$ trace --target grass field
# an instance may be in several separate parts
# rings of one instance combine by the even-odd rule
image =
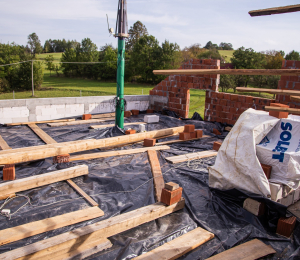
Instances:
[[[230,63],[231,61],[231,57],[232,59],[234,50],[219,50],[219,54],[220,52],[221,56],[224,56],[227,63]]]

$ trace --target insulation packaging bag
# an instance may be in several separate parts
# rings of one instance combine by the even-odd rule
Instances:
[[[256,145],[260,143],[263,139],[272,129],[280,119],[270,116],[268,112],[249,109],[242,114],[225,139],[218,153],[215,163],[216,164],[209,168],[209,187],[216,188],[222,190],[227,190],[235,188],[247,192],[261,195],[270,198],[270,191],[269,182],[263,171],[259,160],[256,155]]]
[[[266,164],[272,166],[271,176],[269,181],[271,182],[284,184],[289,186],[290,188],[297,189],[299,185],[300,177],[300,117],[296,116],[290,116],[286,119],[281,119],[276,125],[260,143],[256,147],[257,152],[257,156],[261,163]]]

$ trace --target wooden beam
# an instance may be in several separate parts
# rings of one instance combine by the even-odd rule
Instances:
[[[185,142],[189,141],[198,140],[204,138],[211,137],[207,135],[204,135],[200,138],[195,138],[187,140],[181,140],[179,139],[167,141],[156,143],[157,146],[162,145],[166,145],[176,143]]]
[[[175,238],[175,239],[160,246],[149,252],[143,254],[133,259],[135,260],[159,260],[157,259],[171,260],[176,259],[189,252],[210,240],[214,238],[214,234],[203,229],[199,227],[179,237]]]
[[[107,124],[105,125],[93,125],[89,127],[92,129],[98,129],[102,128],[111,127],[115,126],[115,124]],[[130,125],[144,124],[148,124],[144,122],[131,122],[129,123],[124,123],[125,126]]]
[[[269,106],[265,106],[265,110],[267,111],[271,111],[286,112],[296,114],[300,114],[300,109],[291,108],[277,107]]]
[[[42,174],[25,178],[12,181],[3,183],[0,184],[0,196],[4,196],[10,194],[22,191],[31,189],[49,184],[68,179],[88,174],[88,165],[79,165],[77,166],[52,172]]]
[[[52,123],[46,124],[51,127],[67,126],[78,125],[87,124],[103,122],[110,121],[114,121],[115,119],[113,116],[112,118],[96,119],[83,120],[79,120],[71,122],[54,123]]]
[[[165,184],[161,169],[157,153],[155,150],[148,150],[148,156],[151,167],[153,177],[155,192],[155,197],[157,202],[159,202],[161,201],[161,197],[162,189],[164,188]]]
[[[144,140],[146,138],[155,138],[159,137],[178,133],[184,131],[184,126],[178,127],[158,130],[135,134],[129,135],[120,136],[108,138],[95,140],[95,139],[82,140],[78,141],[44,145],[32,147],[20,148],[3,151],[0,151],[0,164],[13,164],[30,161],[42,159],[59,155],[72,153],[110,146],[113,146],[121,144],[132,143]]]
[[[158,75],[214,75],[218,74],[222,75],[226,74],[227,75],[278,75],[295,76],[299,76],[300,74],[300,69],[176,69],[172,70],[153,70],[153,74]]]
[[[15,193],[10,194],[0,195],[0,200],[4,200],[8,198],[11,198],[16,196]]]
[[[31,130],[43,140],[46,144],[49,144],[58,143],[46,133],[40,128],[35,124],[28,124],[28,127],[32,129]]]
[[[8,126],[26,125],[31,124],[37,124],[48,123],[63,122],[68,122],[75,121],[75,119],[62,119],[60,120],[51,120],[39,121],[27,122],[13,123],[5,124]]]
[[[276,253],[276,251],[269,245],[264,244],[264,243],[257,239],[255,239],[240,245],[234,247],[221,253],[211,257],[206,260],[230,260],[234,259],[239,260],[243,259],[252,260],[258,259],[262,257],[267,255]]]
[[[292,96],[289,98],[293,101],[300,102],[300,96]]]
[[[272,89],[254,88],[238,87],[235,89],[239,92],[252,92],[267,93],[274,94],[287,95],[291,95],[300,96],[300,91],[294,90],[288,90],[276,89]]]
[[[204,158],[215,156],[219,153],[218,152],[214,150],[207,150],[209,151],[205,151],[193,153],[184,154],[182,155],[169,157],[165,158],[165,159],[173,164],[180,163],[182,162],[194,160]]]
[[[171,148],[168,146],[155,146],[153,147],[149,147],[134,149],[124,150],[114,151],[104,152],[94,153],[79,155],[75,155],[70,157],[70,161],[85,160],[89,160],[98,158],[102,158],[114,156],[118,156],[132,154],[141,153],[146,152],[150,150],[166,150]]]
[[[296,4],[298,5],[293,5],[278,7],[273,8],[261,9],[257,10],[249,11],[250,16],[254,17],[257,16],[271,15],[276,14],[288,13],[300,11],[300,4]]]
[[[44,219],[39,221],[36,221],[22,225],[2,230],[0,230],[0,246],[20,240],[29,237],[49,231],[57,229],[63,227],[71,225],[99,217],[104,215],[103,211],[97,207],[88,208],[53,217]]]
[[[11,149],[11,148],[2,137],[0,134],[0,149],[3,150],[7,150]]]
[[[183,198],[181,201],[172,205],[168,206],[162,203],[158,203],[143,207],[136,210],[112,217],[102,221],[55,236],[26,246],[9,251],[0,255],[0,260],[27,259],[35,260],[33,259],[51,259],[54,253],[65,249],[70,250],[75,250],[81,243],[90,243],[96,240],[103,239],[125,231],[156,219],[181,209],[184,208],[185,202]]]
[[[106,118],[115,117],[115,113],[107,113],[105,114],[96,114],[92,115],[92,119]]]
[[[97,207],[98,205],[98,203],[96,202],[88,195],[79,187],[71,180],[69,179],[67,180],[66,180],[70,186],[76,190],[81,196],[83,196],[86,201],[92,205],[90,206]]]

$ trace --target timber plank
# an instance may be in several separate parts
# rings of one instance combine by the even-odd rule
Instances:
[[[69,168],[52,172],[42,174],[34,176],[16,180],[8,182],[2,183],[0,185],[0,196],[2,196],[38,187],[64,180],[88,174],[88,165],[80,165],[73,167]]]
[[[7,150],[12,149],[6,142],[2,137],[0,134],[0,149],[3,150]]]
[[[264,243],[257,239],[255,239],[240,245],[234,247],[221,253],[211,257],[206,260],[230,260],[234,259],[239,260],[254,260],[270,254],[276,253],[276,251],[269,245],[264,244]]]
[[[14,193],[10,194],[4,195],[0,195],[0,200],[4,200],[8,198],[14,197],[17,195]]]
[[[68,122],[75,121],[75,119],[63,119],[59,120],[49,120],[41,121],[25,122],[17,123],[13,123],[5,124],[8,126],[26,125],[29,124],[37,124],[48,123],[63,122]]]
[[[146,138],[156,138],[169,135],[178,133],[184,131],[184,126],[178,127],[158,130],[129,135],[120,136],[102,139],[95,140],[95,139],[82,140],[78,141],[50,144],[33,147],[20,148],[2,151],[0,151],[0,164],[13,164],[30,161],[52,157],[59,155],[72,153],[82,151],[105,147],[109,146],[113,146],[121,144],[132,143],[144,140]]]
[[[241,87],[237,87],[236,90],[240,92],[254,92],[267,93],[274,94],[287,95],[291,95],[300,96],[300,91],[295,90],[291,90],[275,89],[271,89],[255,88]]]
[[[106,238],[125,231],[156,219],[181,209],[184,208],[185,202],[182,198],[178,203],[168,206],[162,203],[157,203],[107,219],[90,225],[43,240],[29,245],[9,251],[0,255],[0,260],[25,259],[51,259],[51,254],[66,248],[75,250],[77,246],[83,243],[89,243],[101,238],[106,239]]]
[[[70,161],[83,160],[88,160],[92,159],[109,157],[114,156],[118,156],[132,154],[141,153],[145,152],[149,150],[161,150],[170,149],[170,147],[168,146],[153,146],[155,147],[150,147],[134,149],[123,150],[115,151],[103,152],[87,154],[79,155],[75,155],[70,157]]]
[[[269,15],[278,14],[294,12],[300,11],[300,4],[296,4],[298,5],[293,5],[278,7],[264,9],[254,10],[248,12],[252,17],[256,16],[260,16]]]
[[[66,126],[78,125],[87,124],[103,122],[108,121],[113,121],[116,119],[113,117],[110,118],[98,119],[80,120],[79,120],[71,122],[52,123],[46,124],[51,127]]]
[[[291,108],[277,107],[269,106],[265,106],[265,110],[267,111],[271,111],[286,112],[296,114],[300,114],[300,109]]]
[[[57,143],[55,140],[46,133],[39,127],[35,124],[27,124],[36,135],[40,137],[40,139],[42,139],[46,144],[50,144]]]
[[[92,205],[93,207],[98,206],[98,203],[97,203],[88,195],[79,187],[71,180],[69,179],[67,180],[66,180],[72,188],[74,188],[80,195],[84,197],[86,201]]]
[[[157,153],[155,150],[148,150],[148,154],[149,160],[151,167],[153,178],[155,190],[155,193],[156,201],[159,202],[161,201],[161,197],[162,189],[164,188],[165,184],[161,169]]]
[[[169,157],[165,158],[168,161],[174,164],[187,161],[193,160],[210,157],[215,156],[219,153],[218,152],[214,150],[207,150],[209,151],[205,151],[193,153],[184,154],[182,155]]]
[[[211,137],[207,135],[204,135],[200,138],[195,138],[187,140],[181,140],[179,139],[167,141],[156,143],[157,146],[162,145],[166,145],[176,143],[185,142],[189,141],[198,140],[204,138]]]
[[[103,211],[97,207],[88,208],[49,218],[38,221],[36,221],[22,225],[2,230],[0,230],[0,246],[32,236],[63,227],[71,225],[88,220],[99,217],[104,215]]]
[[[104,114],[96,114],[92,115],[92,119],[106,118],[115,117],[115,113],[106,113]]]
[[[89,127],[92,129],[98,129],[108,127],[112,127],[116,125],[114,124],[107,124],[105,125],[93,125]],[[124,123],[124,126],[130,125],[141,124],[148,124],[144,122],[131,122],[129,123]]]
[[[296,76],[300,75],[300,69],[175,69],[173,70],[153,70],[153,74],[158,75],[209,75],[213,74],[213,75],[217,74],[236,75],[279,75]]]
[[[171,241],[166,243],[159,247],[158,247],[151,251],[134,258],[134,260],[156,260],[160,259],[169,260],[174,260],[196,248],[210,240],[214,238],[214,234],[203,229],[199,227]]]

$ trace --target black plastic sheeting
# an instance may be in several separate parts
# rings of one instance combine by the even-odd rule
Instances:
[[[111,248],[87,258],[88,259],[132,259],[143,252],[152,250],[161,245],[196,228],[201,227],[215,234],[215,238],[178,259],[204,259],[247,241],[257,238],[273,247],[277,253],[265,259],[300,259],[300,227],[299,222],[290,240],[275,234],[276,225],[279,217],[286,215],[286,208],[281,205],[255,195],[245,194],[237,190],[221,191],[208,188],[208,166],[214,165],[215,157],[172,165],[164,159],[169,156],[212,149],[214,141],[225,138],[227,133],[223,131],[224,125],[194,120],[182,120],[166,116],[160,115],[160,123],[146,125],[147,131],[179,126],[186,124],[195,124],[196,129],[203,129],[204,134],[211,136],[198,140],[172,144],[170,150],[158,151],[159,158],[165,182],[176,181],[183,189],[183,196],[187,202],[184,209],[116,235],[109,238],[113,244]],[[16,175],[17,179],[36,175],[82,164],[89,165],[89,177],[77,177],[72,180],[95,200],[104,212],[105,216],[41,234],[12,243],[0,247],[0,254],[23,246],[127,212],[155,203],[152,175],[147,153],[131,155],[120,156],[67,163],[58,165],[53,163],[51,158],[28,163],[24,163],[16,166]],[[0,215],[0,230],[90,207],[65,181],[52,184],[19,193],[30,197],[32,205],[27,204],[16,213],[10,220]],[[104,128],[96,130],[89,129],[89,125],[49,127],[45,124],[39,124],[42,129],[58,142],[62,142],[94,138],[98,139],[121,135],[121,131],[116,128]],[[10,127],[0,126],[0,134],[12,148],[25,147],[45,144],[26,126],[18,126]],[[243,202],[249,196],[265,202],[267,206],[266,216],[257,217],[242,208]],[[10,208],[13,213],[27,202],[24,197],[19,197],[9,203],[5,208]],[[143,115],[129,117],[125,122],[143,122]],[[142,144],[135,144],[116,149],[126,149],[139,148]],[[221,136],[217,136],[211,133],[214,127],[223,132]],[[138,131],[138,125],[128,126]],[[171,140],[177,137],[170,137],[159,141]],[[98,152],[98,149],[81,153]]]

